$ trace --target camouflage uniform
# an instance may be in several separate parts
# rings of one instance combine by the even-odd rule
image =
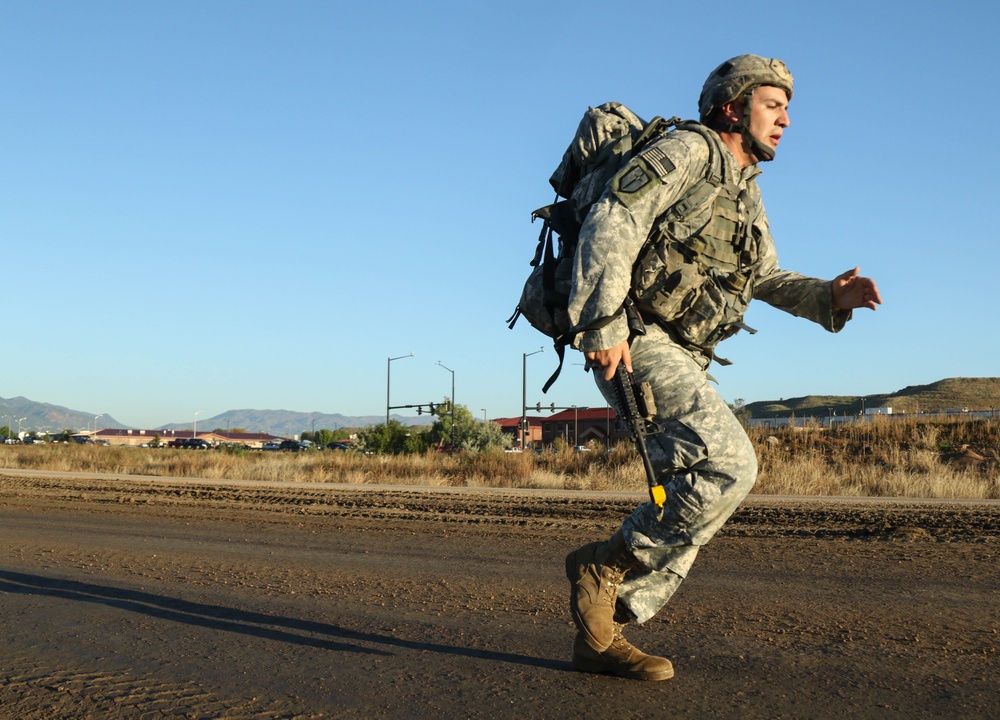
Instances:
[[[621,526],[625,542],[643,566],[628,572],[618,590],[618,601],[638,623],[649,619],[666,603],[686,575],[699,549],[717,532],[754,485],[757,469],[755,451],[739,422],[710,383],[706,371],[714,350],[683,346],[667,325],[661,327],[647,318],[647,331],[632,340],[631,355],[637,381],[651,383],[662,431],[647,440],[650,456],[668,496],[662,519],[657,521],[658,507],[643,503]],[[628,322],[620,309],[633,283],[633,266],[660,217],[707,175],[710,145],[700,133],[679,129],[651,145],[621,171],[589,214],[580,235],[569,312],[572,323],[583,326],[618,314],[612,322],[578,336],[574,346],[585,352],[612,348],[630,337]],[[850,312],[833,309],[830,282],[780,270],[756,180],[760,168],[752,164],[741,170],[735,157],[714,133],[715,145],[722,152],[726,183],[745,192],[755,246],[752,250],[753,297],[838,332],[850,317]],[[598,387],[609,403],[614,403],[614,393],[596,370]],[[620,178],[630,179],[631,192],[623,192]],[[646,175],[645,182],[635,182],[637,166]]]

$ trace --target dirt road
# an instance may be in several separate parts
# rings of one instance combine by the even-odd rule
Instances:
[[[638,646],[672,658],[677,677],[659,684],[574,673],[568,661],[574,631],[568,616],[562,557],[575,545],[611,532],[641,496],[287,485],[51,476],[0,470],[0,619],[5,645],[0,666],[0,718],[441,718],[988,718],[1000,708],[1000,675],[997,671],[1000,503],[889,503],[752,498],[701,555],[691,575],[665,612],[628,635]]]

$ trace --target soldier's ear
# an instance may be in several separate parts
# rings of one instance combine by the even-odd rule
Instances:
[[[725,124],[734,125],[739,125],[743,119],[743,105],[744,101],[741,97],[740,99],[731,101],[724,104],[718,108],[717,113],[718,118]]]

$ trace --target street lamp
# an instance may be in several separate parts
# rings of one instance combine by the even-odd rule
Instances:
[[[526,359],[528,356],[544,352],[544,346],[537,351],[529,353],[523,353],[522,364],[522,403],[521,430],[521,448],[523,451],[526,447],[527,423],[526,412],[527,408],[526,403]]]
[[[455,372],[442,364],[439,359],[436,364],[451,373],[452,382],[450,403],[451,405],[451,416],[452,422],[450,438],[453,449],[455,445],[455,402],[454,398],[455,384]]]
[[[20,438],[21,432],[21,422],[26,419],[26,417],[22,417],[17,420],[18,426],[18,430],[17,437]]]
[[[193,439],[197,438],[197,415],[203,411],[196,411],[194,414],[193,433],[192,437]]]
[[[606,448],[609,452],[611,448],[610,420],[610,413],[611,411],[610,404],[607,404],[606,409]]]
[[[387,390],[386,397],[387,395],[386,406],[386,426],[389,423],[390,395],[391,361],[414,356],[416,354],[411,351],[408,355],[393,357],[389,357],[387,361]]]
[[[103,414],[99,414],[99,415],[94,417],[94,425],[93,434],[97,435],[96,434],[97,428],[97,420],[101,417],[103,417]]]
[[[574,447],[579,446],[578,429],[579,424],[578,419],[578,407],[575,405],[573,405],[574,413]]]

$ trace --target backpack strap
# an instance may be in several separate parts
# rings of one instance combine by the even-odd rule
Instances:
[[[557,379],[561,371],[564,359],[565,349],[579,333],[604,327],[619,317],[624,313],[630,330],[629,343],[635,337],[646,333],[645,325],[630,293],[625,299],[620,310],[609,317],[600,319],[586,325],[576,327],[556,339],[554,347],[559,361],[556,371],[543,386],[542,390],[544,394]]]
[[[708,145],[709,153],[708,167],[706,175],[706,181],[717,186],[723,184],[725,177],[722,156],[717,142],[707,128],[700,123],[693,121],[682,121],[675,116],[669,122],[678,129],[692,131],[702,136]]]

